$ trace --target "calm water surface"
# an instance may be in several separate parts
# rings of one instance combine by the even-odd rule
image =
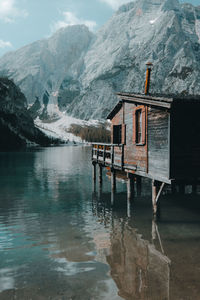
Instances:
[[[113,300],[117,299],[180,300],[200,300],[200,195],[194,196],[189,194],[182,197],[178,196],[164,195],[161,201],[161,216],[157,223],[152,220],[151,205],[151,197],[148,183],[143,185],[143,193],[141,197],[135,199],[131,206],[127,205],[126,196],[126,185],[121,181],[117,183],[117,194],[112,196],[110,192],[110,181],[104,172],[102,189],[97,186],[95,191],[92,185],[92,179],[91,156],[89,147],[59,147],[34,150],[15,153],[0,153],[0,295],[0,299],[78,299],[82,300],[103,299]]]

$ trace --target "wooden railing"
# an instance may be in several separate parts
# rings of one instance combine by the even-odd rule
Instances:
[[[124,145],[120,144],[109,144],[97,143],[93,143],[92,146],[92,160],[95,162],[110,166],[114,166],[118,167],[123,168],[124,162]]]

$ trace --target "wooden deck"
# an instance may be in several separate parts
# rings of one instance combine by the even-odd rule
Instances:
[[[92,146],[92,160],[93,162],[114,168],[122,170],[124,169],[124,145],[120,144],[121,145],[115,144],[109,144],[97,143],[93,143]]]

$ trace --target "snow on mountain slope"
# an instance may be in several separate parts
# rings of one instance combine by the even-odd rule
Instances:
[[[64,112],[60,112],[56,106],[52,104],[53,105],[49,105],[49,113],[50,117],[52,115],[56,116],[57,119],[50,122],[45,122],[39,119],[39,116],[35,121],[35,125],[48,136],[51,137],[59,139],[62,141],[67,142],[72,142],[81,143],[83,142],[80,137],[78,137],[68,132],[69,129],[72,124],[76,124],[84,126],[87,126],[92,125],[96,126],[100,123],[96,120],[94,120],[86,121],[74,118],[68,115]]]

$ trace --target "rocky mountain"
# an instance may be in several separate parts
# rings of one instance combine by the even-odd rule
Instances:
[[[36,97],[38,97],[42,103],[46,92],[50,95],[49,101],[53,102],[57,97],[58,91],[65,77],[74,78],[78,77],[82,70],[84,56],[93,37],[93,35],[85,25],[77,25],[76,26],[72,26],[58,30],[52,37],[43,40],[37,41],[14,52],[10,52],[4,55],[0,60],[0,74],[12,78],[26,96],[28,103],[33,103]]]
[[[49,145],[51,142],[51,140],[43,134],[40,130],[35,127],[33,120],[29,114],[27,108],[27,102],[25,97],[18,87],[10,80],[6,78],[0,78],[0,141],[0,150],[17,149],[30,144]]]
[[[176,0],[139,0],[121,7],[109,21],[97,34],[96,39],[85,56],[85,67],[80,79],[83,86],[83,91],[72,103],[68,108],[69,112],[84,118],[94,117],[98,116],[103,117],[107,114],[116,101],[115,92],[120,91],[143,93],[144,89],[145,69],[145,63],[150,60],[154,65],[152,75],[151,93],[169,93],[200,94],[200,7],[195,7],[188,4],[181,4]]]
[[[6,55],[0,59],[0,70],[12,77],[17,84],[21,87],[30,102],[38,95],[41,100],[46,90],[57,99],[59,108],[74,116],[85,119],[96,118],[104,118],[108,113],[117,100],[115,93],[121,91],[142,93],[144,89],[145,63],[150,60],[154,65],[152,73],[151,93],[200,94],[200,6],[195,7],[190,4],[180,4],[178,0],[136,0],[120,7],[110,20],[93,36],[85,26],[73,26],[62,29],[49,39],[40,41],[14,52]]]

